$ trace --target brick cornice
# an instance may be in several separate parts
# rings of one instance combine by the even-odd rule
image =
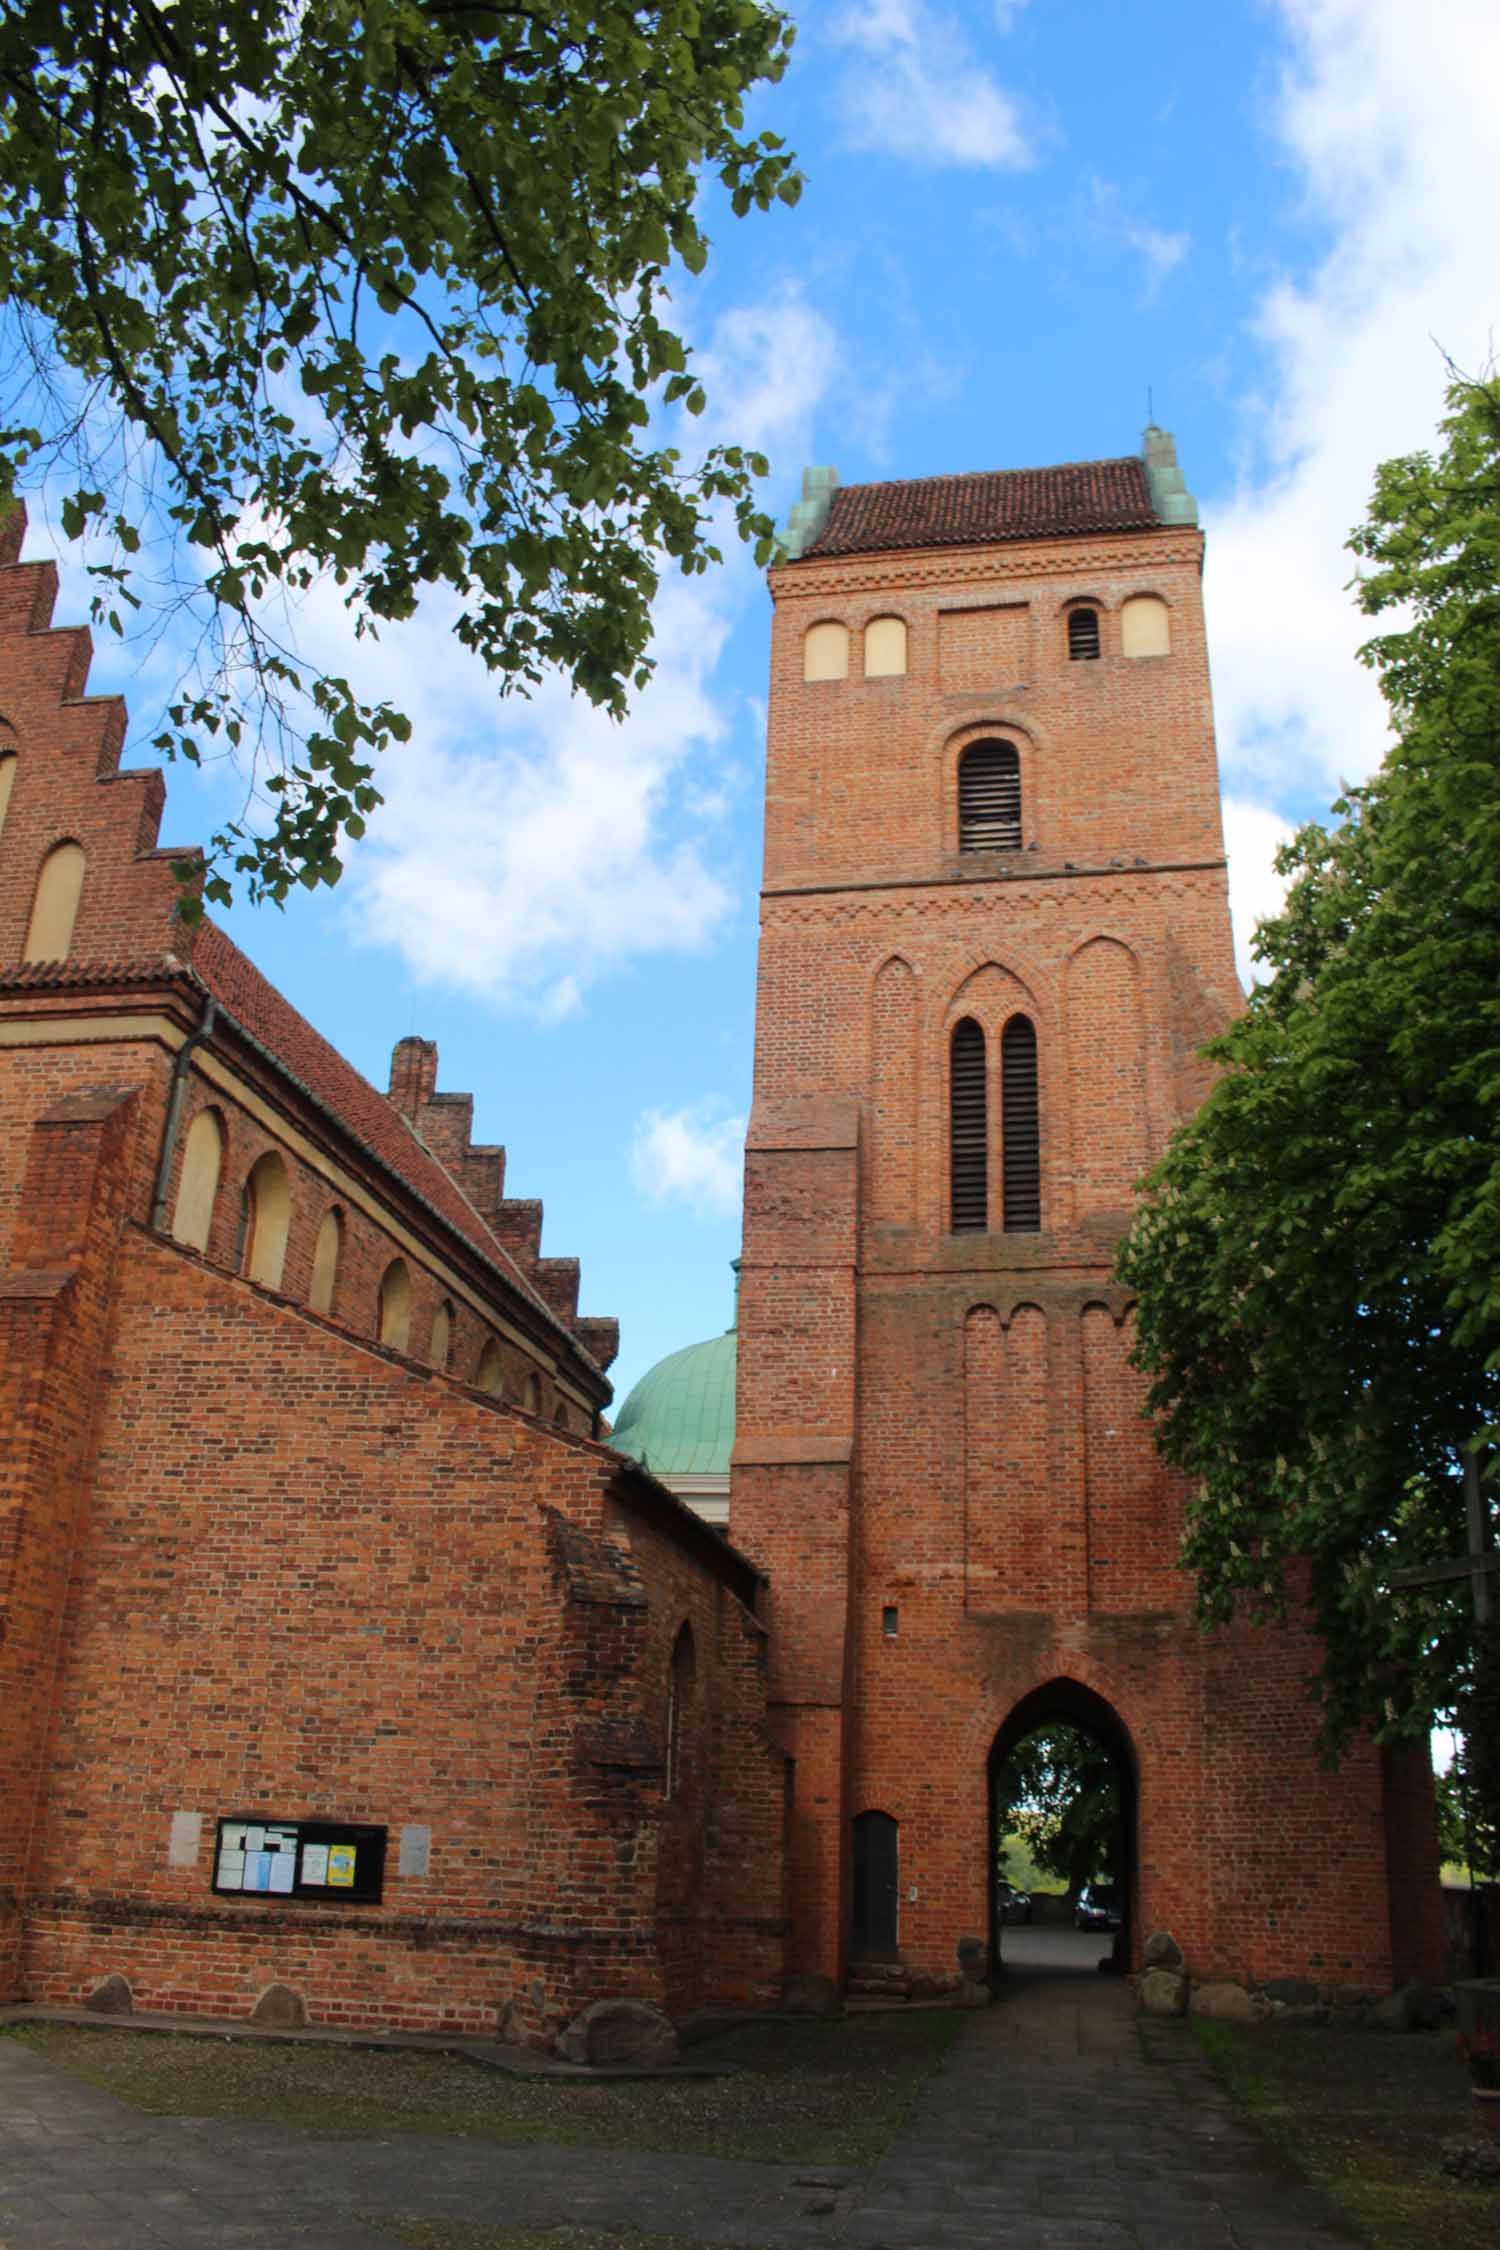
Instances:
[[[1084,568],[1137,569],[1183,564],[1201,566],[1204,544],[1200,530],[1134,534],[972,548],[925,549],[811,560],[774,567],[767,574],[773,598],[881,592],[937,586],[962,587],[987,582],[1053,578],[1065,573],[1076,578]]]

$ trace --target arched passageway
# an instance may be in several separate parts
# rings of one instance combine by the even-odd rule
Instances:
[[[1134,1908],[1137,1892],[1137,1765],[1129,1734],[1114,1707],[1079,1682],[1063,1677],[1044,1684],[1017,1704],[995,1737],[989,1757],[991,1959],[999,1966],[1009,1960],[1037,1974],[1065,1974],[1105,1967],[1123,1972],[1132,1965]],[[1018,1857],[1043,1870],[1044,1886],[1034,1891],[1016,1883]]]

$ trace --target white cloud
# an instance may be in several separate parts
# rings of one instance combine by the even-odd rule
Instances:
[[[714,689],[714,670],[735,617],[759,586],[750,555],[726,526],[724,567],[691,579],[667,575],[655,606],[655,677],[617,725],[551,678],[529,699],[497,700],[493,681],[452,639],[453,603],[431,598],[414,622],[359,647],[361,694],[388,697],[413,720],[413,741],[390,755],[380,777],[387,801],[351,859],[344,887],[354,937],[396,951],[418,981],[446,983],[500,1007],[556,1018],[577,1007],[590,987],[631,960],[659,952],[693,952],[711,944],[736,903],[718,859],[725,816],[737,790],[729,744],[736,713]],[[724,315],[701,356],[711,409],[682,441],[699,447],[722,435],[795,456],[836,363],[833,329],[794,292],[784,290]],[[354,655],[338,589],[324,584],[308,600],[298,619],[302,641],[332,670],[349,670]]]
[[[1093,227],[1104,240],[1119,245],[1142,261],[1142,302],[1153,303],[1167,278],[1188,254],[1192,240],[1187,232],[1169,232],[1149,224],[1125,208],[1118,187],[1095,176],[1088,181]]]
[[[921,165],[1023,169],[1033,161],[1033,150],[1016,102],[977,57],[959,15],[922,0],[867,0],[841,11],[828,28],[829,41],[851,54],[837,87],[846,137],[853,148],[878,150]],[[998,29],[1006,30],[1016,9],[1002,5],[995,10]]]
[[[1489,0],[1449,0],[1436,19],[1401,0],[1280,0],[1294,53],[1272,112],[1272,125],[1300,179],[1309,217],[1331,230],[1332,246],[1308,279],[1269,286],[1256,313],[1271,370],[1261,398],[1246,408],[1249,469],[1231,501],[1208,510],[1208,594],[1223,761],[1231,789],[1323,803],[1344,779],[1361,780],[1379,763],[1387,740],[1382,699],[1354,652],[1370,630],[1345,589],[1354,567],[1343,541],[1365,512],[1377,462],[1433,443],[1445,379],[1441,350],[1472,371],[1487,359],[1500,306],[1490,188],[1500,127],[1500,15]]]
[[[679,1202],[701,1215],[732,1216],[740,1209],[745,1117],[724,1113],[723,1105],[711,1099],[673,1111],[647,1110],[638,1121],[628,1154],[631,1180],[644,1201],[653,1208]]]
[[[1261,974],[1249,951],[1255,925],[1278,910],[1286,893],[1286,881],[1274,869],[1275,852],[1294,835],[1293,825],[1270,807],[1228,795],[1222,808],[1229,873],[1230,906],[1238,971],[1246,989]]]

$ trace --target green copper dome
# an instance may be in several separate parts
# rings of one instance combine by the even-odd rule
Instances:
[[[609,1442],[666,1481],[678,1475],[728,1476],[735,1422],[735,1380],[737,1332],[733,1327],[722,1335],[671,1353],[640,1378],[623,1403]]]

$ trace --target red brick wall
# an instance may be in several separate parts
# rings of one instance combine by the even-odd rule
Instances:
[[[1394,1955],[1380,1761],[1364,1750],[1331,1777],[1319,1764],[1306,1682],[1316,1651],[1296,1632],[1201,1636],[1175,1555],[1185,1489],[1155,1458],[1128,1353],[1129,1307],[1110,1274],[1133,1183],[1205,1089],[1199,1043],[1236,1009],[1196,531],[1165,530],[1067,541],[819,560],[776,569],[754,1113],[749,1143],[732,1536],[770,1573],[774,1714],[797,1764],[793,1851],[798,1965],[841,1973],[848,1925],[850,1822],[875,1807],[901,1822],[901,1949],[912,1968],[949,1975],[959,1938],[988,1928],[987,1759],[1023,1699],[1091,1690],[1118,1719],[1138,1783],[1134,1935],[1171,1928],[1195,1973],[1388,1984]],[[970,1014],[986,1031],[990,1121],[990,1231],[949,1232],[948,1050],[954,1022]],[[1001,1232],[1000,1032],[1016,1010],[1036,1026],[1042,1164],[1042,1232]],[[959,853],[956,774],[964,745],[999,733],[1019,747],[1023,846],[1015,853]],[[1172,653],[1133,661],[1119,653],[1118,605],[1139,591],[1170,603]],[[803,682],[806,627],[830,617],[852,628],[850,678]],[[863,625],[896,613],[909,627],[905,677],[862,678]],[[1102,659],[1068,661],[1065,604],[1084,595],[1101,605]],[[837,1116],[842,1132],[790,1131],[788,1119]]]
[[[44,1816],[37,1831],[22,1989],[33,1999],[75,2004],[104,1973],[120,1971],[144,2008],[244,2016],[269,1981],[293,1984],[317,2021],[491,2030],[506,2006],[536,2036],[604,1992],[688,2002],[767,1997],[780,1978],[780,1761],[765,1736],[761,1633],[722,1584],[612,1496],[618,1466],[604,1449],[556,1435],[342,1335],[199,1259],[131,1229],[124,1238],[82,1543],[67,1600]],[[383,1904],[349,1908],[215,1897],[209,1883],[214,1819],[243,1811],[383,1823],[392,1831]],[[671,1636],[692,1619],[702,1683],[692,1800],[663,1806],[664,1681]],[[656,1939],[660,1844],[688,1822],[704,1875],[687,1930]],[[397,1831],[408,1822],[432,1828],[430,1875],[397,1877]],[[179,1808],[205,1816],[197,1865],[169,1867],[167,1833]],[[733,1775],[735,1804],[718,1802],[718,1784]]]
[[[13,1230],[12,1263],[0,1272],[0,1597],[0,1995],[11,1998],[17,1989],[27,1896],[48,1779],[49,1735],[61,1666],[66,1657],[65,1608],[71,1573],[89,1527],[85,1483],[95,1399],[94,1376],[109,1328],[118,1226],[128,1186],[137,1104],[128,1092],[64,1095],[20,1144],[27,1152],[21,1216]]]

